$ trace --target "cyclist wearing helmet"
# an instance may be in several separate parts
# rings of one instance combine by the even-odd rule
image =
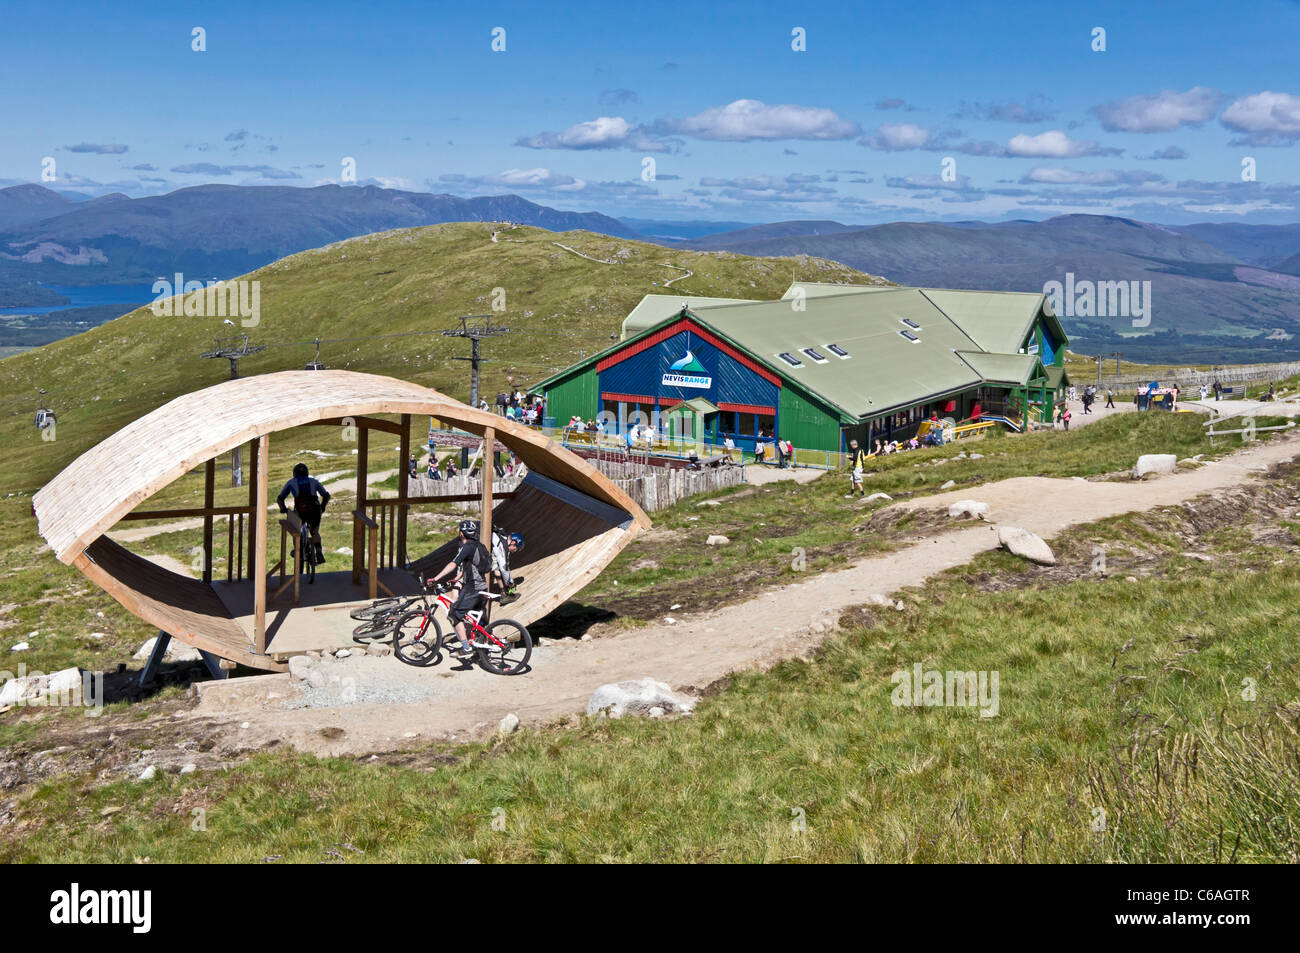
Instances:
[[[514,596],[515,581],[509,569],[510,557],[522,550],[525,538],[519,533],[500,533],[493,531],[493,576],[503,592],[510,596]]]
[[[297,463],[293,469],[293,476],[285,485],[277,497],[277,502],[282,513],[288,513],[284,502],[288,495],[293,494],[295,511],[303,523],[311,529],[314,553],[304,555],[318,565],[324,562],[319,529],[324,511],[331,497],[327,490],[315,479],[310,477],[307,465],[303,463]]]
[[[465,618],[466,613],[477,608],[481,600],[481,593],[487,589],[487,577],[490,572],[490,558],[485,546],[478,541],[479,525],[476,520],[464,520],[459,524],[458,549],[454,557],[441,572],[429,582],[436,583],[455,574],[453,596],[455,600],[448,611],[448,618],[454,624],[460,645],[450,653],[459,658],[473,657],[474,651],[468,639]]]

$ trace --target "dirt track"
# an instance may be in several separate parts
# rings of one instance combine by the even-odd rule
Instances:
[[[602,683],[649,676],[677,687],[703,687],[736,670],[762,665],[809,651],[823,636],[814,630],[836,619],[842,610],[925,579],[997,546],[996,523],[1019,525],[1049,539],[1066,528],[1126,512],[1147,510],[1246,483],[1273,465],[1300,454],[1300,440],[1292,438],[1261,444],[1224,460],[1146,482],[1097,482],[1074,479],[1019,478],[899,504],[911,508],[939,507],[961,498],[990,503],[990,523],[966,524],[837,572],[817,574],[804,582],[757,593],[752,601],[711,611],[683,611],[674,620],[584,642],[549,644],[534,651],[533,671],[515,678],[500,678],[477,671],[452,670],[450,661],[430,669],[412,669],[391,658],[356,660],[358,679],[380,672],[386,685],[408,686],[424,695],[416,702],[288,709],[284,707],[298,690],[284,674],[202,684],[200,702],[182,718],[221,722],[244,745],[259,746],[279,741],[320,754],[356,754],[405,748],[420,740],[468,738],[492,732],[505,713],[515,712],[524,724],[540,724],[582,711],[592,691]]]

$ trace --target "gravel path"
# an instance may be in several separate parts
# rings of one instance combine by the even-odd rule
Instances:
[[[812,649],[843,609],[921,582],[997,546],[997,523],[1019,525],[1049,539],[1068,527],[1127,512],[1147,510],[1249,482],[1259,473],[1300,453],[1300,440],[1292,438],[1260,444],[1223,460],[1147,482],[1107,482],[1025,477],[897,505],[935,508],[957,499],[977,499],[991,504],[990,523],[963,524],[935,536],[916,538],[900,550],[867,559],[843,570],[816,574],[803,582],[760,591],[749,602],[708,611],[688,606],[673,619],[584,642],[566,640],[536,649],[533,671],[511,678],[453,669],[448,661],[427,669],[408,668],[392,657],[337,662],[339,677],[357,679],[349,701],[317,708],[285,674],[200,684],[200,703],[183,717],[219,721],[244,744],[262,745],[277,741],[322,754],[349,755],[408,747],[416,740],[461,740],[491,733],[505,713],[515,712],[525,725],[539,725],[582,711],[594,688],[608,682],[650,676],[678,687],[703,687],[737,669],[765,666]],[[371,678],[375,688],[361,688]]]

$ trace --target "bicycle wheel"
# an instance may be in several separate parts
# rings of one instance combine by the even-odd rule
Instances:
[[[354,641],[362,644],[371,642],[386,641],[392,637],[392,630],[398,618],[396,614],[379,616],[365,621],[353,629],[352,636]]]
[[[365,620],[371,620],[379,616],[388,615],[396,611],[402,601],[399,597],[390,597],[377,600],[369,605],[351,610],[349,614],[352,619],[360,621]]]
[[[299,540],[299,548],[302,554],[302,573],[308,583],[314,583],[315,571],[314,551],[309,534],[304,531]]]
[[[403,615],[393,628],[393,646],[396,657],[404,663],[419,667],[434,664],[441,659],[441,630],[436,618],[431,615],[427,616],[427,628],[425,623],[426,615],[424,611],[418,610]]]
[[[513,620],[503,619],[491,623],[487,628],[491,637],[486,644],[475,642],[479,664],[486,670],[499,675],[516,675],[524,671],[531,656],[532,642],[529,632],[523,625]]]

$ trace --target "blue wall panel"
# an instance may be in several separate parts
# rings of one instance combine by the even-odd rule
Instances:
[[[716,404],[733,403],[777,407],[779,394],[778,387],[692,332],[683,331],[652,347],[599,373],[599,389],[601,393],[616,393],[676,398],[684,400],[702,396]],[[665,386],[662,382],[663,375],[670,373],[671,365],[685,357],[688,349],[704,368],[704,372],[692,372],[712,379],[709,388]]]

